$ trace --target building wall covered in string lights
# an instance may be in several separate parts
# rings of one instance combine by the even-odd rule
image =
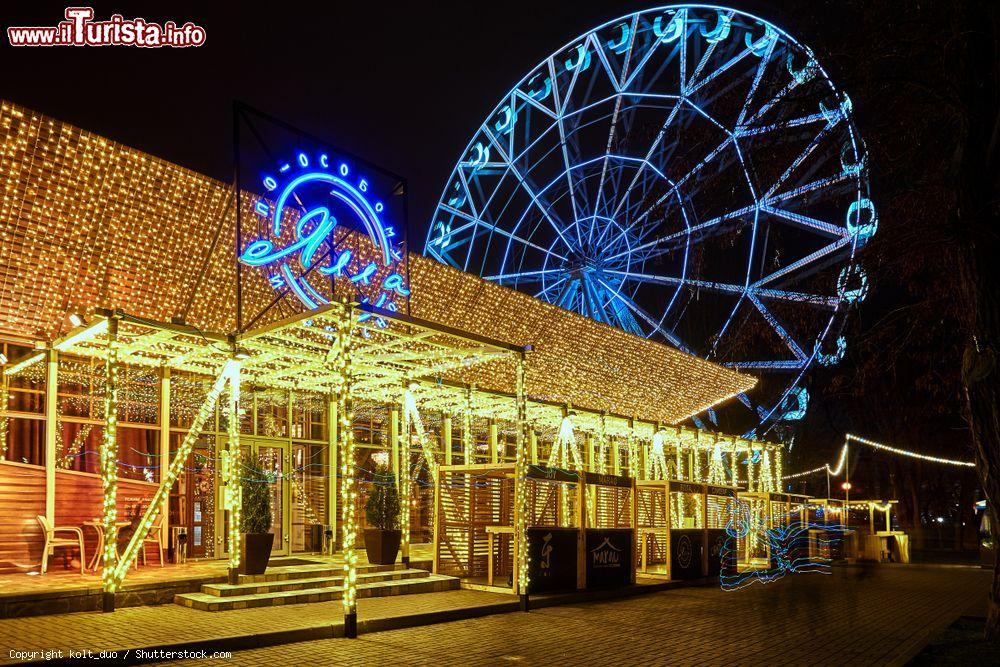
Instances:
[[[0,105],[0,160],[9,182],[0,201],[0,333],[24,339],[51,340],[68,329],[67,313],[91,313],[96,307],[117,308],[162,322],[178,317],[205,331],[226,332],[234,330],[235,276],[232,187],[157,158],[4,101]],[[533,398],[673,424],[754,387],[755,379],[602,324],[418,256],[410,256],[411,315],[535,349],[526,377],[527,394]],[[514,392],[514,364],[498,364],[456,374],[455,379],[497,391]],[[263,275],[248,271],[243,293],[246,312],[262,310],[274,296]],[[249,217],[252,196],[242,198]]]
[[[239,475],[224,442],[284,440],[293,460],[273,462],[276,470],[291,470],[295,496],[291,552],[317,548],[307,535],[312,526],[341,521],[340,543],[354,545],[374,456],[388,450],[410,496],[405,519],[415,542],[429,530],[428,487],[438,463],[514,463],[519,469],[546,460],[564,430],[582,452],[571,465],[604,472],[642,474],[655,433],[676,466],[660,471],[684,480],[726,479],[754,484],[781,475],[780,464],[761,467],[760,453],[773,445],[700,433],[677,424],[754,387],[755,379],[416,255],[407,257],[408,316],[443,328],[417,331],[370,330],[338,349],[352,348],[357,379],[330,365],[330,335],[315,323],[332,319],[334,310],[289,324],[284,319],[300,315],[277,308],[254,326],[275,331],[247,340],[237,386],[226,402],[219,401],[226,360],[237,353],[226,335],[235,330],[236,271],[233,193],[230,186],[21,107],[0,101],[0,168],[8,178],[0,203],[0,341],[4,354],[4,400],[0,407],[0,460],[94,475],[100,472],[105,535],[111,543],[114,519],[127,511],[141,518],[136,530],[153,528],[162,513],[165,525],[188,524],[199,556],[219,557],[239,541],[238,530],[224,528],[224,511],[235,506],[232,494],[218,495],[221,481]],[[243,284],[244,312],[261,312],[275,297],[266,275],[247,270]],[[133,537],[120,562],[107,551],[103,587],[114,594],[143,545]],[[131,507],[123,504],[121,481],[130,477],[151,485]],[[122,311],[132,317],[119,340],[107,331]],[[89,321],[100,310],[104,329],[82,330],[71,314]],[[359,258],[372,251],[361,239],[350,247]],[[149,324],[182,322],[182,333]],[[249,217],[258,198],[240,197]],[[526,560],[517,563],[517,580],[526,582]],[[121,363],[98,363],[111,349]],[[108,407],[103,397],[112,386],[118,391]],[[377,365],[397,365],[380,378]],[[314,358],[317,348],[326,352],[326,364]]]

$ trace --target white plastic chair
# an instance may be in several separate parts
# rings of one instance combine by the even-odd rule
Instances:
[[[164,567],[164,548],[162,538],[162,513],[156,520],[147,535],[143,541],[141,552],[143,565],[146,566],[146,552],[145,547],[147,543],[153,543],[159,548],[159,563],[160,567]]]
[[[82,529],[78,527],[52,527],[47,518],[38,514],[37,519],[42,529],[45,539],[41,567],[41,574],[46,574],[49,554],[54,553],[54,549],[60,547],[70,547],[79,548],[80,554],[80,571],[83,575],[86,561],[84,545],[84,539]],[[56,533],[75,533],[75,538],[56,537]]]

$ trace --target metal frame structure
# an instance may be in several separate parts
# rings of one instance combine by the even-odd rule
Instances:
[[[240,539],[238,477],[239,428],[239,388],[242,381],[269,388],[305,389],[337,396],[341,481],[342,543],[346,568],[344,598],[346,632],[350,637],[357,634],[356,587],[356,549],[357,525],[351,404],[357,398],[388,402],[398,398],[401,383],[417,380],[433,381],[447,376],[450,370],[508,359],[516,365],[516,416],[525,417],[523,380],[525,349],[393,312],[382,311],[369,306],[340,302],[235,336],[202,332],[190,326],[155,322],[119,311],[99,311],[97,317],[53,342],[53,349],[84,357],[96,357],[105,359],[105,418],[108,425],[101,448],[105,541],[103,586],[105,612],[114,610],[115,594],[164,505],[164,500],[207,419],[228,387],[229,441],[222,462],[225,502],[229,510],[230,580],[234,581],[240,560],[238,544]],[[116,419],[118,410],[116,380],[119,366],[123,363],[181,370],[217,378],[161,482],[120,561],[117,554],[115,485],[117,477]],[[385,318],[385,328],[358,327],[358,317],[366,314]],[[519,462],[525,464],[524,438],[518,438]]]
[[[779,392],[753,403],[745,393],[740,398],[761,425],[802,418],[809,400],[801,380],[812,363],[836,364],[847,345],[840,333],[849,306],[865,297],[868,282],[854,255],[877,230],[877,214],[868,194],[867,154],[853,123],[851,100],[836,88],[810,49],[767,21],[722,6],[683,4],[647,10],[615,19],[570,41],[532,69],[501,100],[475,132],[447,182],[428,231],[424,252],[437,260],[641,336],[668,341],[677,348],[739,369],[783,375]],[[754,328],[766,331],[773,344],[761,358],[748,356],[738,342]]]

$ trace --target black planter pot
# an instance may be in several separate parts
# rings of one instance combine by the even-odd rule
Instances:
[[[242,534],[240,549],[240,574],[255,575],[263,574],[266,570],[273,544],[274,538],[274,533],[265,533],[261,534]]]
[[[369,563],[384,565],[391,564],[395,562],[401,540],[401,530],[364,529],[364,541]]]

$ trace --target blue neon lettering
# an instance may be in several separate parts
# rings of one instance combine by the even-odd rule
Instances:
[[[345,269],[352,258],[352,254],[350,250],[345,250],[338,255],[334,264],[330,267],[323,267],[319,268],[320,273],[327,275],[333,274],[337,276],[342,276]]]
[[[383,288],[389,291],[393,291],[402,296],[407,296],[411,293],[405,286],[403,278],[399,273],[393,273],[386,278],[383,283]]]
[[[361,272],[351,277],[350,280],[355,283],[361,282],[365,285],[370,284],[370,279],[376,273],[378,268],[375,262],[370,262]]]

